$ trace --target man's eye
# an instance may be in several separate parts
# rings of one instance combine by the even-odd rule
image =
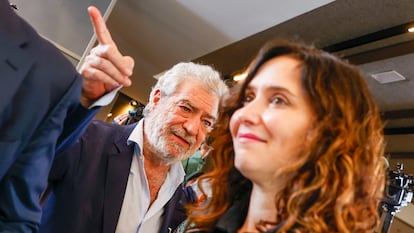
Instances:
[[[184,106],[180,106],[181,109],[185,112],[191,112],[191,109],[188,107]]]
[[[207,127],[212,127],[213,123],[212,122],[207,120],[203,120],[204,125]]]

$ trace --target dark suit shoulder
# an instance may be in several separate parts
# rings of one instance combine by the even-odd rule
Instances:
[[[99,133],[102,133],[102,136],[106,136],[106,133],[111,132],[117,131],[117,128],[119,131],[119,127],[116,126],[118,125],[108,123],[100,120],[92,120],[90,124],[88,126],[85,132],[85,134],[91,135]]]
[[[81,162],[90,161],[91,163],[96,159],[102,158],[103,154],[111,153],[113,145],[114,137],[116,137],[120,129],[100,120],[92,120],[89,124],[81,136],[77,139],[75,143],[56,155],[49,176],[49,181],[55,181],[64,177],[67,172],[73,172],[77,170]]]
[[[100,120],[93,120],[88,126],[85,132],[82,136],[82,138],[86,138],[89,140],[98,140],[102,142],[100,143],[106,143],[102,141],[110,140],[109,141],[117,142],[120,140],[124,140],[126,141],[136,124],[124,126],[119,125],[105,122]]]

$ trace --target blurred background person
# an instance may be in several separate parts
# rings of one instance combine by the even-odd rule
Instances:
[[[143,106],[141,110],[140,108],[130,110],[126,113],[122,113],[122,114],[116,116],[112,121],[113,124],[124,125],[128,125],[133,124],[137,122],[143,118],[143,111],[144,107]]]
[[[130,112],[126,112],[128,113],[125,113],[118,115],[115,117],[114,118],[112,122],[113,124],[122,125],[127,125],[129,124],[130,116]]]
[[[185,182],[189,180],[189,179],[196,178],[193,176],[198,176],[204,172],[200,170],[204,167],[204,166],[206,162],[206,159],[212,148],[209,144],[210,143],[210,139],[208,136],[205,141],[201,145],[199,149],[190,157],[182,161],[183,166],[186,174]]]

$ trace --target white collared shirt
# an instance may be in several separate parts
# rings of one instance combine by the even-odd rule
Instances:
[[[165,204],[170,200],[177,188],[183,181],[185,173],[180,161],[172,164],[165,180],[158,193],[157,198],[149,209],[150,197],[148,184],[144,166],[144,155],[142,154],[143,138],[143,118],[134,129],[128,139],[128,143],[135,143],[134,155],[133,157],[126,189],[122,206],[116,230],[116,233],[136,233],[140,232],[145,233],[158,232],[162,223],[162,216]]]

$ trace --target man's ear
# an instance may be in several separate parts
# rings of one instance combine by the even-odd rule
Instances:
[[[152,100],[154,106],[157,105],[161,98],[161,93],[160,89],[156,89],[154,92]]]

